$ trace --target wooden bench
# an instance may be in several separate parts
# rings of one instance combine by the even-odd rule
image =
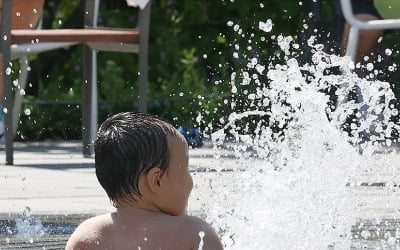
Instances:
[[[28,53],[35,53],[35,48],[41,45],[41,50],[38,49],[37,52],[43,51],[43,45],[49,44],[49,49],[53,49],[57,47],[57,43],[61,47],[74,44],[86,44],[83,57],[84,63],[83,77],[84,81],[84,91],[82,106],[82,132],[83,156],[91,156],[93,153],[93,144],[96,137],[97,129],[97,62],[96,51],[100,50],[105,51],[115,51],[135,53],[139,53],[139,98],[137,106],[139,111],[143,112],[147,112],[147,78],[149,22],[150,22],[150,3],[147,4],[145,8],[139,10],[139,21],[137,27],[130,29],[97,28],[97,23],[100,0],[85,0],[85,9],[84,28],[80,29],[53,29],[49,30],[31,29],[11,29],[12,4],[13,0],[0,0],[2,4],[2,12],[0,30],[0,43],[3,60],[2,73],[4,89],[3,105],[5,112],[4,116],[5,120],[5,139],[6,161],[6,165],[13,165],[13,140],[14,136],[13,119],[13,88],[11,74],[7,74],[12,56],[12,46],[29,48],[24,50]]]

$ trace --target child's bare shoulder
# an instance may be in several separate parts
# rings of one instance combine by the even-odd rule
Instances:
[[[219,238],[217,234],[211,226],[206,222],[198,217],[192,216],[180,216],[175,218],[180,222],[181,230],[183,230],[182,234],[190,238],[194,238],[194,247],[197,249],[198,244],[203,244],[202,250],[213,249],[218,250],[223,248]]]
[[[112,226],[112,222],[110,214],[102,215],[90,218],[81,223],[76,229],[69,239],[66,246],[66,250],[92,249],[96,249],[104,234],[104,233],[111,224]]]

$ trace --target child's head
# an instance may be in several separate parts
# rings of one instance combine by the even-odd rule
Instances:
[[[187,169],[188,159],[187,146],[184,139],[171,124],[153,115],[139,113],[127,112],[117,114],[107,119],[100,127],[95,145],[95,162],[97,178],[111,200],[117,205],[122,202],[134,202],[142,199],[141,183],[145,182],[144,189],[149,190],[157,207],[168,213],[175,214],[183,212],[170,207],[173,199],[178,199],[177,203],[186,203],[192,187],[191,178]]]

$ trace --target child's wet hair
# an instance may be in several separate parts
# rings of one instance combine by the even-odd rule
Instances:
[[[120,113],[108,118],[100,127],[95,144],[95,161],[96,175],[100,183],[113,203],[120,201],[134,201],[141,197],[139,186],[139,177],[155,167],[159,167],[164,174],[169,164],[168,136],[176,135],[176,129],[169,123],[153,115],[130,112],[124,113]]]

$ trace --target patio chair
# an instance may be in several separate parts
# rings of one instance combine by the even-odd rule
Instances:
[[[348,40],[346,50],[346,56],[350,56],[354,62],[354,60],[356,55],[359,38],[359,31],[361,30],[382,29],[380,30],[396,29],[400,29],[400,19],[390,19],[367,21],[362,21],[356,18],[352,10],[351,0],[341,0],[342,11],[344,16],[346,20],[351,26]]]
[[[82,130],[83,156],[91,156],[93,152],[93,143],[95,139],[97,130],[97,62],[96,51],[115,51],[129,53],[139,53],[139,98],[137,106],[139,111],[147,112],[147,85],[148,43],[150,16],[150,3],[146,4],[144,8],[139,10],[138,28],[130,29],[97,28],[97,23],[100,0],[85,0],[85,8],[84,29],[53,29],[49,30],[33,29],[11,29],[12,0],[0,0],[2,4],[2,12],[0,28],[0,43],[3,62],[2,74],[4,86],[4,98],[3,102],[5,123],[5,139],[6,165],[13,165],[13,143],[15,127],[13,123],[17,123],[13,117],[20,112],[14,110],[14,105],[17,109],[20,103],[13,104],[13,89],[10,68],[11,59],[22,58],[22,62],[26,62],[26,55],[81,43],[87,45],[84,51],[84,66],[83,75],[84,83]],[[22,72],[20,81],[23,87],[27,72]]]

